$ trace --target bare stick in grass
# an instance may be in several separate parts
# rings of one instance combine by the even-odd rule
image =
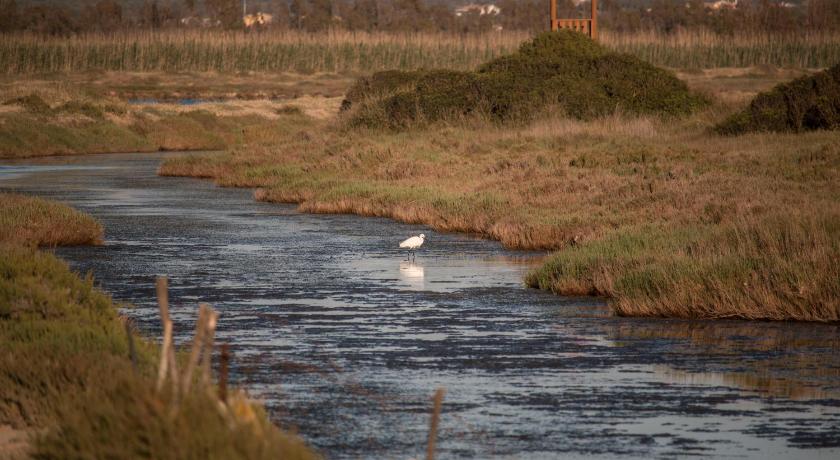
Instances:
[[[156,388],[159,393],[162,389],[167,375],[172,375],[174,379],[177,374],[175,371],[174,353],[169,353],[172,347],[173,333],[173,327],[172,322],[169,316],[168,295],[168,284],[166,276],[159,276],[156,281],[156,286],[157,296],[163,330],[163,340]]]
[[[427,452],[426,456],[427,460],[433,460],[435,453],[435,447],[440,414],[443,400],[445,393],[445,388],[438,388],[433,398],[433,408],[430,423],[430,427],[427,448]]]
[[[203,353],[201,359],[202,376],[201,377],[202,385],[206,387],[211,383],[211,364],[214,341],[215,331],[219,314],[208,305],[207,310],[208,312],[205,327],[204,342]]]
[[[187,367],[183,376],[182,394],[187,395],[191,386],[193,373],[199,361],[204,341],[203,337],[206,330],[206,323],[208,315],[207,310],[209,307],[205,304],[200,304],[198,318],[196,324],[195,333]]]

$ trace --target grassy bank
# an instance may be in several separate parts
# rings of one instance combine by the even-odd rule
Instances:
[[[58,203],[40,198],[8,193],[0,193],[0,242],[25,246],[93,245],[102,243],[103,228],[95,219],[74,209]]]
[[[271,424],[260,407],[241,399],[235,416],[223,415],[212,392],[197,391],[181,399],[177,410],[172,410],[171,395],[155,392],[156,347],[135,335],[136,364],[131,363],[125,319],[119,317],[110,298],[93,286],[92,278],[82,279],[70,271],[65,263],[34,246],[90,243],[102,240],[102,227],[90,217],[54,202],[2,193],[0,203],[0,337],[0,424],[38,431],[31,436],[28,454],[35,458],[246,458],[314,458],[313,453],[295,436],[281,431]]]
[[[165,150],[216,150],[236,145],[242,141],[248,130],[268,128],[270,118],[276,116],[269,107],[262,107],[257,110],[239,107],[234,102],[223,112],[217,107],[195,107],[172,104],[156,104],[134,105],[117,98],[87,93],[84,87],[43,80],[38,82],[18,83],[0,88],[0,158],[7,158],[86,153],[141,152]]]
[[[191,156],[165,161],[160,173],[214,178],[220,185],[258,187],[256,197],[261,200],[299,203],[303,211],[385,216],[446,231],[475,232],[515,248],[559,249],[544,266],[527,277],[527,284],[565,294],[598,294],[610,296],[616,313],[627,315],[698,317],[731,317],[833,321],[840,319],[840,288],[837,268],[840,212],[840,146],[834,133],[770,134],[724,137],[712,134],[708,128],[739,106],[721,103],[681,121],[613,116],[588,122],[563,119],[537,121],[527,126],[510,127],[477,121],[396,132],[334,129],[334,123],[292,116],[279,124],[271,145],[236,150],[210,158]],[[717,100],[732,100],[727,94],[712,95]]]
[[[357,74],[392,69],[444,68],[458,70],[473,70],[477,65],[516,49],[530,35],[513,31],[468,35],[420,33],[416,34],[341,32],[314,34],[289,31],[269,31],[251,34],[227,32],[190,30],[159,32],[128,32],[113,34],[91,34],[69,38],[53,38],[22,34],[0,35],[0,73],[19,75],[97,71],[235,72],[276,72]],[[721,35],[699,31],[670,34],[646,33],[615,33],[604,31],[600,40],[609,48],[632,54],[656,65],[681,68],[745,67],[759,65],[812,68],[829,66],[840,62],[840,36],[832,34],[751,34]]]

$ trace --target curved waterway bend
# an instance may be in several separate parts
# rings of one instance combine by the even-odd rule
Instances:
[[[424,454],[431,394],[437,386],[447,388],[438,446],[440,457],[526,458],[722,456],[744,458],[838,458],[840,451],[840,369],[837,325],[647,320],[608,317],[602,301],[559,297],[523,287],[521,279],[536,254],[504,250],[498,243],[375,218],[297,213],[294,206],[254,202],[249,190],[216,188],[210,181],[156,176],[161,154],[70,157],[11,163],[0,167],[0,188],[62,200],[98,217],[107,229],[104,247],[61,248],[56,252],[80,272],[92,272],[103,288],[135,307],[124,310],[147,335],[160,336],[153,284],[155,274],[169,274],[178,342],[184,344],[191,333],[198,301],[209,302],[221,312],[218,339],[230,343],[234,352],[233,379],[266,402],[275,420],[298,428],[306,439],[330,458],[409,458]],[[402,238],[422,232],[429,238],[411,265],[396,248]]]

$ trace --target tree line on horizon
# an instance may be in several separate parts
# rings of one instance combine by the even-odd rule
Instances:
[[[270,24],[260,27],[315,32],[333,29],[355,31],[424,32],[470,33],[497,30],[545,30],[548,26],[548,0],[478,0],[478,4],[493,4],[501,11],[497,14],[482,14],[476,10],[455,15],[454,5],[438,0],[249,0],[248,13],[264,12],[272,15]],[[711,0],[649,0],[645,2],[633,2],[629,0],[599,0],[599,22],[602,28],[620,32],[655,31],[668,33],[689,29],[705,29],[716,33],[757,32],[800,33],[807,31],[831,32],[840,30],[840,0],[806,0],[796,4],[777,0],[739,0],[737,8],[710,8]],[[242,29],[243,0],[91,0],[71,9],[63,4],[28,0],[0,0],[0,32],[26,31],[45,35],[69,35],[88,32],[113,32],[130,29],[167,29],[203,26],[222,29]],[[589,17],[590,1],[558,0],[558,16],[570,18]]]

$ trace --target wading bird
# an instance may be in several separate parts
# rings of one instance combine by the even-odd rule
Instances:
[[[400,243],[399,247],[401,248],[408,249],[408,258],[405,260],[413,260],[413,256],[416,255],[414,251],[423,244],[425,237],[424,233],[418,236],[414,236],[407,239]]]

